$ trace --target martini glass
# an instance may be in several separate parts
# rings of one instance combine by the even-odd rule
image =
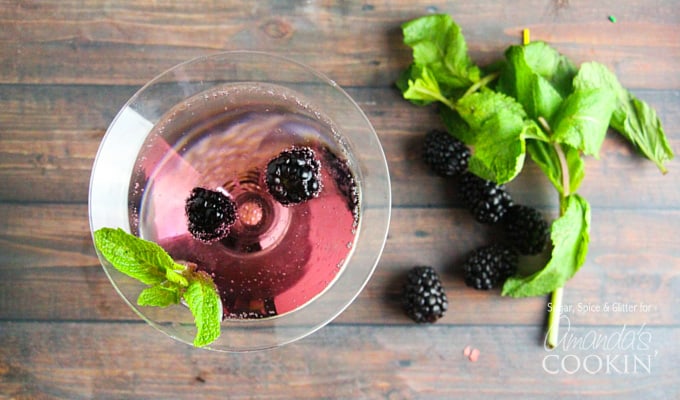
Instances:
[[[90,227],[93,232],[104,227],[117,228],[159,244],[176,260],[189,263],[210,274],[218,288],[224,312],[220,337],[206,348],[218,351],[246,351],[272,348],[304,338],[330,322],[351,304],[369,280],[381,256],[389,225],[391,202],[389,175],[385,156],[376,133],[362,110],[336,83],[307,66],[278,55],[246,51],[232,51],[191,60],[167,70],[146,84],[124,105],[103,137],[92,171],[89,200]],[[319,196],[299,205],[280,205],[268,192],[265,182],[266,165],[278,152],[296,148],[311,148],[321,164],[322,191]],[[228,236],[210,244],[197,240],[188,232],[184,204],[194,186],[227,193],[237,204],[238,217]],[[115,290],[140,317],[168,336],[190,345],[196,333],[192,314],[184,304],[162,308],[137,306],[136,298],[146,286],[120,272],[98,253],[102,265]]]

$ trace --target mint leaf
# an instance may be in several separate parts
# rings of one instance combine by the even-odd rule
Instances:
[[[527,142],[527,150],[533,160],[545,174],[553,185],[562,196],[566,193],[563,185],[563,181],[562,170],[559,158],[554,148],[554,144],[532,140]],[[565,155],[569,176],[569,192],[573,193],[577,191],[585,174],[585,163],[579,151],[567,145],[563,144],[561,145]]]
[[[530,51],[538,46],[531,44],[527,46],[511,46],[506,52],[507,64],[501,75],[499,87],[503,92],[516,98],[525,109],[527,114],[533,118],[541,117],[550,119],[558,108],[563,99],[559,92],[552,85],[548,79],[541,75],[538,71],[548,74],[544,69],[544,64],[534,65],[530,64],[535,52]]]
[[[143,240],[120,229],[102,228],[94,232],[94,244],[104,258],[119,271],[148,285],[158,284],[166,280],[166,270],[174,265],[172,258],[158,245],[152,242]]]
[[[445,97],[450,98],[452,93],[457,89],[466,88],[480,79],[480,70],[472,61],[468,54],[465,40],[460,28],[449,15],[440,14],[422,17],[408,22],[402,25],[402,30],[404,38],[404,43],[413,49],[413,61],[419,67],[426,67],[431,71],[439,84]]]
[[[521,105],[512,98],[500,93],[489,90],[485,90],[462,97],[456,104],[455,108],[463,120],[467,123],[472,132],[468,135],[469,144],[474,146],[474,150],[469,162],[469,171],[483,178],[501,184],[511,180],[521,171],[525,156],[525,144],[523,136],[528,123],[525,119],[526,115]]]
[[[202,347],[211,343],[219,337],[220,333],[220,326],[222,317],[221,302],[216,286],[209,276],[203,272],[196,272],[183,295],[183,297],[192,313],[194,315],[197,332],[193,344],[198,347]]]
[[[540,141],[545,142],[550,142],[550,138],[538,125],[535,121],[531,120],[525,120],[525,122],[521,137],[525,139],[531,139]]]
[[[654,162],[662,173],[666,173],[665,163],[673,159],[674,155],[665,135],[661,122],[656,113],[647,103],[630,95],[628,104],[626,108],[631,108],[632,112],[626,110],[625,115],[621,123],[618,117],[612,121],[612,125],[616,130],[620,132],[647,158]]]
[[[523,125],[507,125],[508,120],[502,121],[503,115],[499,115],[499,118],[494,118],[485,124],[476,141],[473,154],[469,161],[468,167],[471,172],[485,179],[502,184],[511,180],[518,175],[523,166],[525,157],[525,141],[520,138],[517,129],[521,132]]]
[[[422,73],[422,69],[417,67],[413,62],[407,69],[403,71],[395,82],[395,84],[402,94],[408,90],[410,85],[409,81],[415,81]],[[430,101],[424,101],[413,99],[407,99],[412,103],[417,105],[424,106],[432,102]]]
[[[605,89],[577,89],[565,99],[552,119],[551,124],[553,131],[552,139],[558,142],[567,144],[582,151],[586,154],[598,157],[600,148],[604,140],[615,103],[612,92]]]
[[[585,261],[589,243],[590,213],[590,207],[586,200],[575,194],[567,197],[564,202],[564,209],[561,217],[553,222],[551,230],[551,237],[553,248],[550,261],[543,269],[531,275],[523,277],[515,276],[506,280],[502,290],[502,295],[516,297],[527,297],[544,295],[562,287],[580,268]]]
[[[184,298],[195,319],[197,330],[193,345],[200,347],[210,344],[220,335],[221,312],[221,300],[214,283],[207,273],[194,270],[176,262],[157,244],[137,237],[120,229],[102,228],[94,232],[95,246],[104,258],[121,272],[146,284],[153,286],[143,289],[137,300],[138,305],[163,307],[179,303],[180,296]]]
[[[175,286],[166,287],[158,285],[144,289],[138,297],[137,304],[141,306],[150,306],[165,307],[170,305],[179,303],[180,297],[179,289]]]
[[[527,65],[532,71],[548,81],[551,85],[563,98],[573,91],[572,82],[578,70],[570,60],[555,49],[544,42],[540,41],[535,41],[523,46],[524,50],[523,54]]]
[[[423,105],[438,101],[446,104],[450,104],[446,97],[442,94],[439,86],[431,71],[426,67],[417,69],[420,73],[419,75],[415,75],[415,80],[409,80],[407,88],[403,93],[404,98]]]
[[[581,89],[598,88],[608,89],[614,93],[616,98],[616,105],[612,115],[610,123],[613,128],[620,133],[644,156],[655,163],[663,173],[667,172],[664,164],[674,158],[673,152],[667,140],[661,123],[655,111],[648,105],[634,96],[622,86],[615,75],[604,65],[594,62],[582,64],[579,76],[574,81],[574,86]]]
[[[180,264],[174,264],[175,267],[181,267],[181,269],[175,270],[167,268],[165,277],[168,281],[178,285],[182,287],[188,287],[189,283],[186,277],[176,271],[182,272],[187,268]]]
[[[531,91],[528,98],[525,100],[528,106],[527,113],[534,118],[542,117],[548,120],[550,120],[558,109],[563,100],[562,96],[553,88],[547,80],[537,75],[533,75],[529,83],[529,87]]]
[[[443,107],[438,111],[448,132],[456,138],[466,144],[471,144],[475,141],[476,134],[461,117],[458,112],[453,109],[447,107]]]
[[[462,98],[456,103],[455,108],[463,119],[467,122],[471,129],[476,130],[482,129],[485,124],[497,117],[498,113],[505,113],[510,116],[514,116],[512,123],[518,125],[523,125],[523,121],[526,114],[522,106],[514,99],[504,94],[488,90],[485,90],[468,95]]]

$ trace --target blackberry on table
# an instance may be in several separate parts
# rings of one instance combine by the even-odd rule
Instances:
[[[283,151],[276,157],[269,162],[266,168],[265,183],[270,194],[281,204],[287,206],[302,203],[318,196],[322,188],[320,177],[320,162],[316,159],[314,151],[307,147],[295,147]]]
[[[405,314],[418,323],[432,323],[443,316],[448,307],[448,302],[447,297],[442,287],[439,276],[433,268],[428,266],[415,266],[407,273],[407,279],[403,287],[402,299],[402,303]]]
[[[188,231],[198,240],[208,243],[221,239],[227,236],[236,219],[237,210],[235,202],[228,196],[220,192],[199,187],[195,187],[192,191],[185,204],[185,210],[188,220]]]
[[[544,250],[549,236],[549,225],[538,210],[524,205],[514,205],[509,208],[502,222],[507,239],[512,246],[522,254],[529,255],[538,254]]]
[[[480,248],[474,251],[464,263],[464,278],[467,286],[480,290],[489,290],[498,287],[504,283],[507,278],[515,273],[517,269],[518,257],[514,250],[502,244],[492,244]]]
[[[506,213],[509,207],[513,205],[512,198],[505,189],[504,185],[498,185],[494,182],[483,179],[467,171],[462,177],[460,184],[460,188],[463,201],[474,217],[478,222],[486,224],[494,224],[500,221]]]
[[[448,177],[460,175],[467,170],[468,162],[470,155],[470,151],[466,145],[445,131],[439,130],[431,130],[426,134],[424,142],[422,156],[425,163],[438,175]]]

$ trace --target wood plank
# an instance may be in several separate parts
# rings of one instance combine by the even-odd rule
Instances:
[[[332,325],[299,342],[270,351],[240,354],[211,353],[176,343],[144,324],[74,323],[0,323],[0,386],[9,398],[89,399],[168,399],[223,398],[242,399],[255,397],[308,399],[317,398],[352,399],[471,398],[525,399],[626,398],[666,399],[680,396],[680,386],[675,373],[679,351],[678,347],[664,347],[664,343],[677,343],[680,338],[680,329],[676,327],[624,327],[624,332],[642,335],[634,339],[637,348],[614,347],[610,352],[600,346],[595,349],[560,349],[550,353],[542,348],[539,329],[529,327],[421,326],[375,328],[369,327]],[[590,334],[613,339],[622,327],[573,327],[570,333],[576,339]],[[463,356],[466,345],[479,349],[480,357],[474,364]],[[566,369],[559,368],[561,358],[567,358]],[[606,360],[617,354],[618,358],[608,364]],[[578,370],[576,362],[583,363]]]
[[[135,87],[59,86],[4,86],[0,100],[0,120],[3,128],[0,135],[0,200],[22,202],[29,201],[86,202],[93,159],[105,130],[121,106],[135,91]],[[455,186],[448,185],[446,180],[430,175],[420,158],[420,142],[425,131],[442,125],[433,107],[423,108],[413,106],[402,99],[395,88],[350,88],[349,92],[366,112],[381,140],[388,158],[395,206],[461,206],[455,195]],[[600,160],[588,159],[586,176],[581,192],[595,207],[658,208],[673,208],[680,203],[680,175],[672,172],[680,170],[680,158],[668,163],[669,175],[661,175],[653,164],[639,157],[619,135],[611,133],[605,142]],[[540,170],[529,161],[526,170],[510,187],[510,192],[518,202],[552,209],[556,203],[554,191]],[[680,106],[680,98],[675,91],[641,91],[636,93],[658,110],[673,148],[680,149],[680,116],[676,111]],[[635,189],[635,195],[631,195],[630,187]]]
[[[505,8],[490,0],[480,0],[473,4],[436,1],[420,7],[383,0],[373,2],[313,3],[302,5],[294,0],[261,2],[254,6],[246,3],[229,5],[203,0],[176,7],[164,1],[151,6],[144,3],[125,1],[104,7],[95,2],[43,2],[27,5],[10,2],[0,7],[4,30],[0,34],[0,83],[119,84],[141,85],[161,71],[193,57],[231,49],[251,49],[280,52],[316,67],[344,86],[389,85],[410,61],[410,52],[402,43],[400,24],[433,11],[453,14],[466,33],[472,57],[482,65],[499,59],[507,45],[519,43],[522,28],[532,28],[534,40],[546,39],[577,62],[596,60],[615,68],[625,85],[636,88],[680,88],[680,77],[675,72],[680,49],[677,45],[679,11],[672,0],[660,0],[644,3],[629,2],[623,5],[580,1],[548,2],[541,0],[525,1],[522,7]],[[606,17],[614,12],[620,12],[618,24],[612,24]],[[334,57],[318,57],[330,51],[334,52]]]
[[[11,205],[0,205],[0,320],[137,320],[118,296],[98,264],[90,237],[85,205]],[[572,306],[572,318],[579,324],[602,324],[645,323],[649,325],[680,324],[680,301],[675,294],[680,290],[680,253],[674,233],[680,223],[680,210],[657,211],[595,210],[593,214],[592,239],[587,263],[567,285],[564,303]],[[445,324],[518,324],[541,326],[545,318],[546,298],[513,299],[501,297],[497,291],[479,292],[465,287],[462,279],[461,264],[470,251],[497,238],[497,232],[476,224],[464,209],[394,209],[388,241],[375,274],[355,303],[337,319],[344,323],[410,324],[401,311],[399,297],[404,274],[413,265],[432,265],[440,271],[452,308],[439,323]],[[636,310],[604,313],[584,308],[589,305],[602,306],[616,303],[639,306]]]

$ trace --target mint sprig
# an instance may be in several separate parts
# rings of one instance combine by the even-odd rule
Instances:
[[[591,88],[605,90],[612,93],[615,98],[615,106],[610,123],[611,127],[623,135],[642,155],[655,163],[662,173],[668,172],[664,164],[672,159],[674,155],[665,135],[662,125],[654,109],[644,102],[638,99],[621,85],[616,76],[603,65],[595,62],[582,64],[580,72],[580,78],[575,79],[574,84],[578,88]]]
[[[183,298],[193,315],[197,330],[193,343],[196,347],[202,347],[211,343],[219,337],[222,314],[219,295],[216,287],[210,276],[205,273],[175,262],[167,252],[156,243],[139,238],[120,229],[102,228],[94,231],[94,244],[102,256],[117,270],[149,286],[140,293],[137,300],[137,305],[163,307],[179,303]]]
[[[422,76],[424,70],[430,71],[436,78],[444,97],[450,97],[457,91],[468,87],[480,80],[481,71],[474,63],[468,54],[466,43],[459,26],[447,15],[433,15],[428,18],[417,19],[406,23],[402,27],[404,34],[404,42],[413,49],[413,56],[415,60],[414,69],[410,74]],[[403,86],[412,76],[405,75],[398,84]]]
[[[430,15],[405,23],[402,27],[405,44],[413,48],[413,62],[396,82],[404,98],[417,105],[439,103],[443,122],[451,134],[473,148],[469,164],[470,172],[499,184],[509,182],[521,172],[528,152],[531,158],[545,174],[560,195],[560,217],[553,222],[551,228],[552,253],[550,259],[542,269],[529,276],[513,276],[505,282],[502,293],[509,296],[522,297],[542,295],[552,292],[553,307],[550,314],[548,344],[556,343],[559,320],[554,314],[559,311],[563,286],[584,264],[590,239],[590,208],[587,201],[576,193],[585,175],[585,156],[598,157],[605,135],[610,128],[620,133],[645,157],[655,163],[662,172],[666,172],[665,163],[674,157],[657,114],[651,107],[622,87],[615,75],[602,65],[594,62],[585,63],[578,68],[566,57],[544,42],[534,42],[520,46],[509,46],[502,61],[494,64],[486,75],[470,59],[461,29],[449,15]]]

